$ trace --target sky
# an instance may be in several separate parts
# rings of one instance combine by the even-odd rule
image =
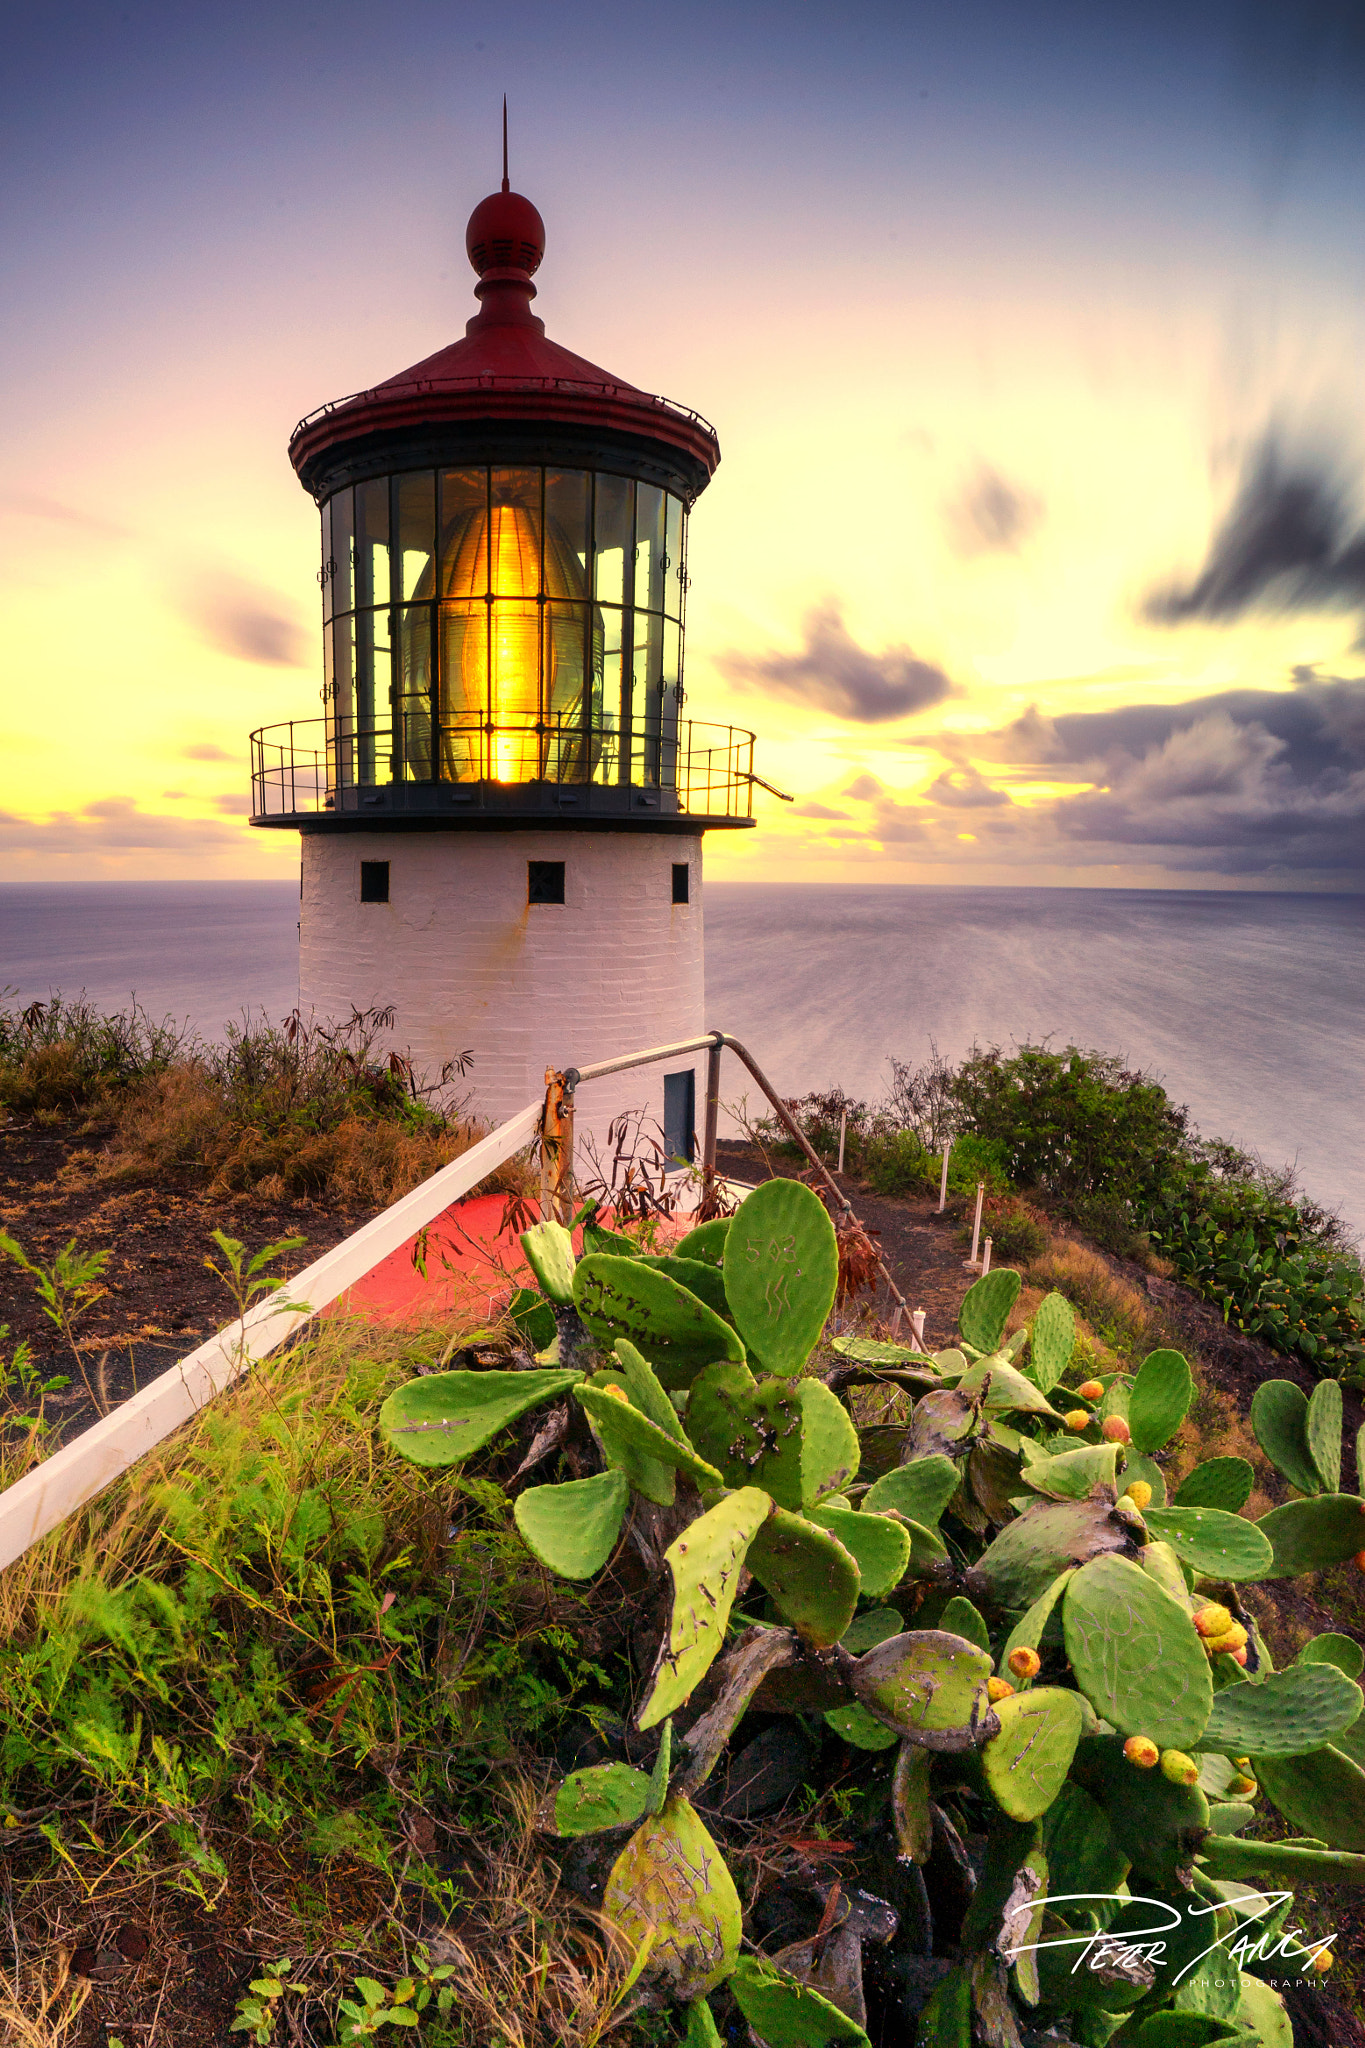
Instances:
[[[1143,0],[959,0],[959,4],[618,7],[301,4],[62,6],[8,17],[0,104],[0,880],[272,876],[296,871],[294,835],[249,828],[247,732],[322,708],[317,514],[285,455],[296,419],[457,339],[474,306],[463,224],[497,177],[501,94],[511,103],[512,183],[536,201],[548,229],[536,307],[554,340],[716,422],[723,462],[691,520],[688,714],[754,728],[760,772],[796,799],[758,798],[759,830],[710,836],[708,870],[726,879],[1365,890],[1365,441],[1359,409],[1365,317],[1365,18],[1353,0]]]

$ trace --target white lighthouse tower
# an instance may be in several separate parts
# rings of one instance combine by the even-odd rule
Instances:
[[[480,304],[462,339],[378,386],[321,408],[294,431],[289,458],[321,510],[325,718],[253,734],[253,825],[301,832],[300,1005],[323,1018],[394,1004],[394,1039],[431,1073],[469,1049],[477,1108],[498,1121],[537,1096],[547,1066],[584,1065],[704,1031],[702,844],[706,830],[752,825],[753,734],[681,719],[688,513],[720,461],[716,433],[698,414],[625,383],[548,340],[530,305],[545,238],[539,212],[504,181],[474,210],[465,238]],[[691,1158],[698,1088],[692,1059],[667,1072],[629,1071],[584,1092],[577,1122],[602,1148],[612,1116],[639,1107],[664,1130],[669,1157]]]

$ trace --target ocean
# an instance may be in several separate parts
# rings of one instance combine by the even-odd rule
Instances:
[[[917,1065],[935,1044],[950,1058],[983,1044],[1045,1039],[1111,1051],[1158,1076],[1205,1133],[1233,1140],[1275,1164],[1296,1162],[1304,1188],[1365,1231],[1365,897],[1261,893],[708,884],[706,897],[707,1023],[739,1036],[785,1094],[837,1083],[871,1101],[885,1093],[891,1055]],[[0,886],[0,1000],[8,1007],[58,990],[116,1008],[135,995],[153,1015],[176,1014],[210,1037],[246,1012],[284,1016],[296,1003],[296,883],[157,883]],[[742,1094],[740,1069],[726,1067],[726,1099]]]

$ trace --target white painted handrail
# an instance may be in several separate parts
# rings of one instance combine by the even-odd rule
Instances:
[[[295,1276],[280,1293],[262,1298],[242,1320],[234,1321],[0,1494],[0,1570],[103,1489],[308,1320],[330,1304],[536,1136],[544,1104],[537,1100]],[[282,1299],[308,1305],[287,1311],[276,1305]]]

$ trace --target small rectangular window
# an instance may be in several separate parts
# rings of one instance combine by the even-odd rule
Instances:
[[[695,1151],[695,1071],[689,1068],[686,1072],[664,1075],[664,1148],[669,1164],[691,1164]]]
[[[672,900],[674,904],[687,904],[690,900],[689,887],[690,869],[688,863],[674,863],[672,867]]]
[[[390,899],[390,863],[386,861],[361,861],[360,866],[360,900],[364,903],[388,903]]]
[[[528,904],[565,904],[565,863],[561,861],[542,861],[530,860],[528,864]]]

